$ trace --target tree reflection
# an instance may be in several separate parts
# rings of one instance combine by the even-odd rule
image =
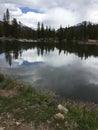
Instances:
[[[25,50],[31,49],[35,49],[36,47],[37,51],[37,55],[39,56],[45,54],[50,53],[50,51],[52,52],[56,49],[54,48],[58,49],[58,55],[60,55],[63,51],[66,56],[69,53],[73,53],[79,57],[81,57],[81,59],[85,58],[85,59],[89,57],[90,56],[94,56],[94,57],[98,56],[98,46],[94,45],[90,45],[84,44],[85,45],[80,44],[66,43],[27,43],[15,41],[8,42],[10,41],[1,42],[0,40],[0,54],[3,53],[5,53],[5,58],[7,62],[8,62],[11,67],[12,63],[13,58],[14,59],[18,59],[19,56],[22,56],[22,52]]]

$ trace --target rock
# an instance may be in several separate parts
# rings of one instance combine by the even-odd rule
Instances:
[[[47,123],[50,124],[51,124],[51,121],[47,120]]]
[[[69,127],[69,125],[68,121],[65,121],[65,127]]]
[[[59,127],[59,124],[57,122],[56,126]]]
[[[63,114],[59,113],[58,113],[54,115],[54,118],[58,120],[64,120],[64,118],[65,118]]]
[[[77,122],[75,122],[74,125],[75,128],[79,127],[78,126]]]
[[[10,118],[11,117],[7,112],[7,117]]]
[[[20,122],[16,122],[16,126],[18,126],[22,124]]]
[[[66,114],[68,113],[68,109],[60,104],[58,105],[58,109]]]
[[[4,127],[0,127],[0,130],[4,130],[6,128]]]

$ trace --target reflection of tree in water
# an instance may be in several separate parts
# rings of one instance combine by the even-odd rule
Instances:
[[[37,54],[38,56],[41,55],[49,53],[54,51],[56,47],[57,50],[58,48],[58,53],[60,56],[61,52],[64,52],[64,54],[73,53],[79,57],[81,57],[81,59],[84,58],[86,59],[87,58],[90,56],[96,56],[94,57],[98,56],[98,46],[94,45],[85,45],[87,44],[83,45],[78,44],[66,43],[25,43],[21,42],[21,43],[17,41],[10,42],[6,41],[7,42],[0,42],[0,53],[5,53],[6,62],[7,61],[11,67],[12,62],[12,59],[18,59],[19,56],[23,56],[22,55],[23,50],[34,49],[36,48],[37,50]]]
[[[21,57],[22,53],[22,49],[20,47],[19,49],[18,43],[17,45],[15,41],[15,43],[6,41],[7,42],[0,42],[1,46],[0,47],[0,53],[5,53],[5,58],[7,62],[8,62],[11,67],[12,63],[12,59],[18,59],[19,54]]]
[[[5,55],[6,60],[9,64],[11,67],[12,61],[12,57],[10,53],[11,52],[6,52]]]

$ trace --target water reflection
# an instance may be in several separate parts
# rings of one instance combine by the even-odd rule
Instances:
[[[98,46],[94,45],[83,45],[68,43],[67,44],[63,43],[57,43],[59,44],[51,43],[20,43],[16,41],[12,41],[12,42],[7,41],[5,42],[0,42],[0,51],[1,55],[3,53],[5,53],[5,58],[8,63],[9,63],[10,67],[12,63],[12,59],[19,59],[17,58],[21,57],[23,51],[25,50],[32,49],[36,49],[37,53],[38,56],[42,55],[43,56],[44,54],[48,54],[50,52],[54,52],[55,48],[56,49],[58,50],[58,54],[61,55],[62,53],[62,51],[65,55],[73,53],[82,59],[84,59],[82,58],[86,59],[91,56],[95,56],[94,57],[98,56]]]
[[[93,101],[97,103],[98,103],[98,93],[97,95],[98,89],[98,46],[92,45],[83,45],[68,43],[67,44],[61,43],[56,44],[54,43],[20,43],[16,41],[14,42],[0,42],[0,67],[4,67],[5,70],[8,74],[15,75],[17,79],[26,82],[30,83],[40,88],[45,88],[55,92],[65,97],[89,101]],[[10,67],[11,65],[11,68],[7,66],[8,63]]]

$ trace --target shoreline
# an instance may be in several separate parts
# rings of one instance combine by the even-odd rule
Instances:
[[[32,130],[33,127],[33,130],[43,130],[49,129],[54,130],[67,130],[71,129],[80,130],[86,129],[87,130],[97,130],[98,126],[98,119],[97,121],[98,115],[98,105],[93,103],[88,103],[78,102],[70,100],[66,100],[58,101],[58,100],[43,92],[39,92],[34,88],[31,86],[26,85],[16,81],[8,76],[4,75],[0,71],[0,128],[2,128],[2,130],[8,130],[12,129],[17,130],[17,128],[21,130],[25,129],[23,128],[27,126],[29,127],[25,130]],[[36,129],[36,125],[37,123],[37,127]],[[9,124],[10,121],[10,126]]]
[[[37,40],[31,39],[26,39],[22,38],[24,39],[20,38],[8,37],[0,37],[0,40],[3,41],[13,41],[26,42],[36,43],[39,42],[46,42],[46,43],[50,42],[48,43],[52,42],[57,43],[62,42],[67,43],[67,40],[63,39],[65,40],[61,41],[53,39],[35,39]],[[98,45],[98,40],[89,40],[89,39],[85,41],[73,40],[69,40],[73,43],[77,43],[81,45]]]

